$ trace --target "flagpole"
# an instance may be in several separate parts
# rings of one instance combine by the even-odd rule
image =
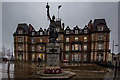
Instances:
[[[58,20],[59,18],[59,8],[58,10]]]

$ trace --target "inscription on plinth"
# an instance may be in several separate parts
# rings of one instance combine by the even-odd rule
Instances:
[[[50,73],[48,74],[53,73],[60,73],[61,72],[60,65],[60,57],[59,59],[60,52],[60,48],[59,44],[55,43],[48,43],[46,47],[47,61],[46,68],[44,72],[45,73]]]

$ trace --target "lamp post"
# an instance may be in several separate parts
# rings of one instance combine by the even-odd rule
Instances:
[[[116,78],[117,70],[117,65],[118,57],[116,55],[115,64],[115,68],[114,66],[115,70],[114,75],[114,79],[113,80],[117,79]],[[112,51],[114,54],[114,46],[118,46],[119,45],[114,45],[114,39],[113,42],[113,46]],[[112,57],[112,64],[113,62],[113,55]]]

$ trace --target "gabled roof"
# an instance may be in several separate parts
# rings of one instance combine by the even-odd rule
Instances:
[[[79,28],[76,24],[76,27],[74,27],[74,30],[79,30]]]
[[[70,30],[69,26],[67,26],[65,30]]]
[[[38,32],[44,31],[43,30],[41,27]]]

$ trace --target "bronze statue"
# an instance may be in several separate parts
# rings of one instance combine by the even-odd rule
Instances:
[[[49,12],[50,5],[49,7],[48,2],[46,6],[47,10],[47,14],[49,21],[50,19],[50,23],[49,28],[50,26],[49,35],[49,42],[52,43],[50,42],[54,43],[58,41],[55,40],[58,38],[58,34],[55,27],[56,27],[56,24],[54,20],[55,20],[55,16],[53,15],[51,20]]]

